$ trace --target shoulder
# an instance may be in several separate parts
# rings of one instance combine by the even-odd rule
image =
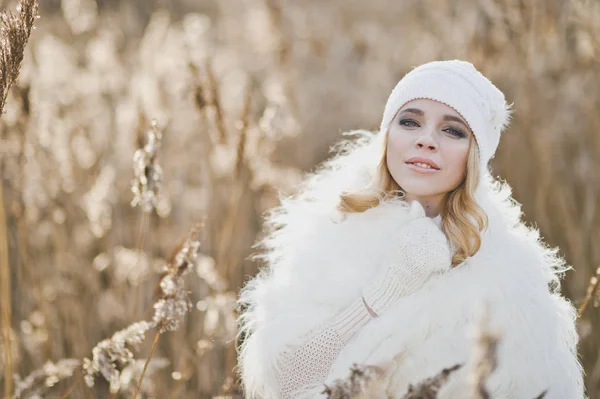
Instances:
[[[488,244],[495,246],[495,263],[502,262],[504,266],[494,265],[505,278],[519,280],[514,288],[520,289],[524,285],[529,289],[537,286],[546,291],[557,291],[560,287],[560,279],[570,268],[566,261],[559,253],[559,248],[550,246],[537,228],[529,226],[524,221],[520,222],[493,237]]]
[[[476,200],[486,213],[488,220],[488,227],[482,234],[481,258],[484,264],[490,264],[489,272],[495,277],[501,279],[509,279],[522,278],[525,283],[537,282],[552,289],[558,289],[560,277],[569,269],[564,259],[558,254],[558,248],[553,248],[548,245],[537,228],[529,225],[523,218],[523,214],[520,203],[512,197],[512,189],[507,182],[492,177],[487,172],[476,191]]]
[[[472,304],[478,302],[486,302],[509,320],[511,317],[532,319],[538,316],[543,317],[546,313],[549,318],[556,309],[564,311],[569,302],[560,296],[560,277],[567,267],[564,259],[559,256],[557,248],[550,248],[541,237],[538,231],[521,224],[512,227],[492,224],[490,229],[481,234],[481,246],[478,252],[459,265],[445,273],[434,278],[423,288],[423,295],[429,298],[425,302],[436,302],[438,298],[444,298],[445,309],[469,315],[472,310]],[[450,291],[452,296],[448,297]]]
[[[558,249],[549,247],[537,230],[520,223],[513,227],[501,230],[497,229],[492,233],[484,235],[481,251],[468,261],[463,270],[458,269],[453,281],[456,287],[461,287],[462,292],[489,305],[490,312],[500,328],[519,342],[528,341],[532,348],[549,343],[550,338],[556,341],[561,337],[570,336],[574,327],[574,308],[571,302],[560,294],[560,278],[567,268],[566,262],[558,253]],[[539,341],[544,334],[548,340]],[[463,300],[470,299],[466,295]]]

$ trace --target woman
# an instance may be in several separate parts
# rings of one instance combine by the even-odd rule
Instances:
[[[402,398],[408,387],[438,374],[442,369],[463,364],[439,391],[439,399],[469,398],[469,360],[473,350],[472,328],[478,324],[484,304],[491,329],[500,332],[497,369],[486,379],[486,387],[492,398],[533,398],[546,391],[546,399],[583,399],[582,365],[578,362],[574,307],[559,294],[559,275],[567,269],[564,260],[544,244],[537,231],[522,224],[520,205],[512,199],[509,185],[494,180],[487,169],[511,112],[502,92],[468,62],[453,60],[426,63],[410,71],[400,80],[387,101],[379,133],[357,132],[360,139],[342,144],[338,153],[307,180],[298,195],[284,200],[266,219],[272,231],[261,243],[266,267],[242,289],[241,296],[239,371],[248,398],[317,398],[327,383],[346,376],[353,363],[387,366],[386,391],[389,397]]]

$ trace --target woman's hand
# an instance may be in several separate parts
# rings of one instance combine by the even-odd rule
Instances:
[[[387,260],[389,267],[396,268],[402,267],[396,262],[397,256],[405,261],[405,265],[412,269],[419,270],[425,269],[431,271],[441,271],[450,268],[451,264],[451,256],[449,243],[445,235],[432,218],[427,217],[423,208],[418,201],[411,202],[411,209],[409,214],[415,218],[404,225],[400,232],[396,242],[396,246]]]
[[[385,259],[380,274],[363,290],[363,297],[368,307],[378,315],[385,310],[403,296],[410,294],[420,288],[432,274],[449,269],[451,265],[451,257],[450,248],[445,235],[432,219],[426,216],[423,207],[416,201],[412,201],[410,213],[414,218],[405,224],[400,231],[392,251]]]

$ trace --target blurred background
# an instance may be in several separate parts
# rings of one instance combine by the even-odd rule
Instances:
[[[100,375],[90,388],[80,376],[83,358],[91,359],[93,346],[132,323],[151,318],[162,268],[174,249],[197,222],[201,225],[199,256],[185,282],[191,305],[178,331],[160,334],[138,397],[149,398],[241,397],[235,374],[235,299],[240,287],[260,266],[248,260],[253,242],[261,235],[261,214],[278,203],[278,194],[292,194],[303,174],[328,157],[330,146],[342,138],[341,132],[356,128],[377,129],[387,96],[398,80],[413,67],[430,60],[459,58],[472,62],[514,102],[514,117],[491,164],[493,173],[509,182],[524,211],[524,219],[538,228],[551,246],[556,246],[574,269],[565,275],[563,293],[581,307],[591,280],[600,264],[600,203],[600,2],[594,0],[91,0],[43,0],[17,84],[12,88],[0,122],[0,147],[5,223],[1,227],[7,238],[11,293],[1,296],[11,309],[10,329],[3,325],[4,338],[0,343],[0,392],[4,392],[6,367],[19,376],[10,383],[22,398],[130,398],[152,346],[152,333],[133,351],[134,357],[120,362],[112,390]],[[600,311],[594,298],[579,320],[580,349],[590,399],[600,398]],[[12,11],[17,3],[3,0],[2,5]]]

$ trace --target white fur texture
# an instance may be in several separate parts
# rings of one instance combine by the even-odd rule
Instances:
[[[346,376],[352,363],[369,364],[393,364],[387,389],[392,398],[401,398],[411,383],[415,384],[457,363],[466,364],[449,379],[438,399],[463,399],[468,391],[466,379],[471,351],[471,331],[481,305],[488,304],[492,326],[501,330],[498,367],[486,383],[493,398],[532,399],[547,389],[546,399],[584,399],[581,365],[578,360],[574,307],[559,294],[559,276],[566,268],[565,261],[543,243],[538,231],[522,224],[520,205],[512,200],[510,186],[492,179],[486,171],[476,194],[476,198],[489,217],[489,227],[482,235],[482,246],[479,252],[453,270],[431,279],[418,291],[402,299],[390,310],[363,328],[344,349],[334,364],[326,383]],[[393,200],[360,214],[341,215],[335,209],[341,190],[364,187],[382,148],[379,136],[364,132],[356,132],[361,136],[356,145],[347,143],[344,151],[325,164],[307,180],[299,195],[283,200],[281,206],[269,214],[267,222],[275,230],[260,243],[266,267],[242,289],[239,302],[243,311],[240,316],[240,334],[245,335],[239,354],[238,367],[248,398],[278,398],[274,374],[275,359],[284,346],[302,339],[302,335],[335,315],[359,296],[362,287],[375,275],[396,231],[409,219],[409,206],[403,200]],[[305,397],[319,397],[320,387],[309,392]]]

